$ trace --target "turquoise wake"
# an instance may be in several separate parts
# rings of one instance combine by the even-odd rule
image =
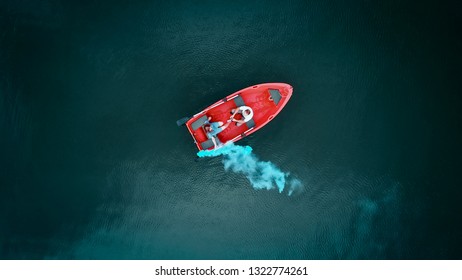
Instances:
[[[210,150],[200,151],[197,153],[198,157],[210,157],[223,156],[223,163],[226,171],[231,171],[242,174],[250,181],[254,189],[268,189],[266,190],[277,189],[281,194],[285,189],[288,195],[292,195],[295,192],[301,191],[303,186],[299,180],[290,176],[290,173],[282,171],[271,162],[260,161],[252,152],[252,148],[249,146],[243,146],[235,145],[232,143],[228,143],[224,146],[216,150]]]

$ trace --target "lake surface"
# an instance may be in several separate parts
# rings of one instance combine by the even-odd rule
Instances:
[[[461,116],[462,48],[460,8],[455,3],[403,1],[222,1],[24,1],[0,3],[0,259],[460,259],[462,255],[461,190]],[[225,171],[220,157],[195,160],[197,150],[187,130],[176,126],[175,120],[193,114],[221,98],[244,87],[265,82],[287,82],[294,87],[293,96],[282,112],[264,128],[238,143],[251,146],[258,159],[269,162],[302,181],[303,191],[290,196],[273,190],[254,190],[244,175]]]

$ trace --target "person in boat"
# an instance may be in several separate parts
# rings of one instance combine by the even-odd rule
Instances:
[[[227,122],[232,122],[232,121],[236,122],[236,125],[239,126],[247,122],[252,119],[253,115],[253,111],[250,107],[246,106],[241,106],[237,108],[236,108],[231,111],[232,115],[229,121]],[[237,119],[234,117],[238,114],[242,115],[242,117],[241,119]]]
[[[211,118],[210,116],[207,121],[206,119],[204,124],[204,128],[206,132],[207,137],[212,140],[215,149],[221,145],[221,144],[217,136],[217,135],[228,127],[230,123],[228,121],[225,125],[222,121],[216,122],[210,122]]]

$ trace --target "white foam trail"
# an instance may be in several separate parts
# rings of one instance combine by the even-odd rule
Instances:
[[[271,162],[260,161],[252,152],[252,148],[249,146],[239,146],[232,143],[227,143],[223,147],[216,150],[208,150],[200,151],[196,154],[200,157],[213,157],[223,155],[223,163],[226,171],[230,170],[236,173],[240,173],[245,175],[252,185],[254,189],[265,189],[269,190],[277,188],[280,194],[286,189],[289,196],[295,192],[302,189],[302,183],[297,179],[290,176],[290,174],[282,171]]]

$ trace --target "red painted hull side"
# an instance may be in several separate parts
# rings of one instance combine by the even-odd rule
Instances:
[[[211,122],[221,121],[225,123],[230,117],[230,113],[232,109],[236,108],[233,98],[238,95],[242,97],[246,106],[252,107],[254,114],[253,119],[255,123],[254,128],[248,128],[246,124],[237,127],[233,122],[222,132],[216,135],[223,144],[229,141],[235,142],[253,133],[261,128],[274,118],[282,109],[286,105],[292,94],[293,90],[291,85],[284,83],[265,83],[249,87],[236,92],[213,104],[195,115],[185,123],[199,150],[202,150],[200,143],[208,140],[203,129],[199,128],[194,131],[191,126],[198,119],[205,115],[212,117]],[[281,95],[281,99],[277,105],[270,99],[269,89],[278,89]]]

